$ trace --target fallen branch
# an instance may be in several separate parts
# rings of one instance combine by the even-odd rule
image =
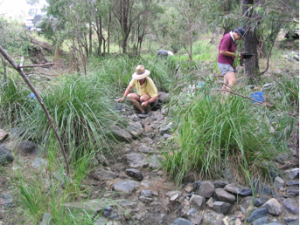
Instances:
[[[250,101],[254,101],[263,105],[265,105],[270,107],[274,106],[272,104],[265,102],[261,102],[246,96],[244,96],[235,92],[229,90],[223,89],[218,89],[217,91],[223,92],[227,92],[241,97],[247,99],[252,100]]]
[[[41,68],[49,67],[55,64],[53,63],[47,63],[43,64],[39,64],[29,65],[23,66],[19,66],[19,68],[23,68],[36,67],[43,67]]]
[[[66,165],[67,175],[69,175],[69,168],[67,159],[66,154],[64,150],[63,144],[58,134],[54,125],[55,121],[53,119],[50,115],[45,105],[44,104],[42,99],[32,84],[24,73],[22,69],[8,54],[2,47],[0,44],[0,51],[5,59],[13,66],[15,70],[17,70],[25,82],[29,87],[32,91],[41,105],[52,129],[53,130],[56,137],[59,142],[64,158]]]

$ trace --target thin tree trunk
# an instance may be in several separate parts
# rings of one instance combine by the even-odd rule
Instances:
[[[257,53],[258,40],[256,36],[256,29],[252,30],[250,23],[247,23],[245,36],[244,43],[244,47],[246,52],[251,54],[255,54],[255,56],[254,56],[249,59],[245,59],[245,75],[250,82],[251,83],[253,83],[256,79],[259,72],[258,56]],[[252,0],[242,0],[243,5],[242,8],[242,12],[245,17],[251,18],[252,16],[252,12],[253,11],[249,10],[249,6],[253,5],[254,1]]]

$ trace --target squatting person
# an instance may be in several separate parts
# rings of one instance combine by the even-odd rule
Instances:
[[[145,69],[143,65],[138,65],[136,68],[136,72],[132,74],[132,79],[129,84],[123,95],[123,97],[116,100],[118,102],[122,102],[127,97],[130,101],[133,104],[140,110],[142,114],[146,115],[147,113],[144,108],[151,112],[151,108],[158,98],[158,92],[156,87],[153,81],[149,76],[150,75],[150,71]],[[137,93],[130,93],[132,88],[134,88],[135,86],[136,92]]]

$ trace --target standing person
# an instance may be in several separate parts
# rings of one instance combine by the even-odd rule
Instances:
[[[138,65],[136,68],[136,72],[132,74],[132,79],[129,84],[123,95],[123,97],[116,100],[118,102],[122,102],[127,96],[130,101],[133,104],[140,110],[143,115],[147,114],[144,109],[145,108],[149,111],[151,111],[151,107],[153,106],[155,102],[158,98],[158,92],[156,87],[153,81],[150,77],[147,77],[150,75],[150,71],[145,69],[143,65]],[[136,93],[129,93],[134,86],[136,90]]]
[[[223,36],[219,44],[219,52],[217,64],[220,71],[223,76],[224,74],[224,82],[223,89],[230,89],[230,87],[233,87],[236,82],[235,73],[237,72],[235,67],[233,65],[235,58],[236,45],[237,45],[236,41],[239,40],[244,39],[245,30],[240,27],[231,31]],[[242,58],[241,54],[239,52],[239,57]],[[227,95],[230,93],[226,93]]]

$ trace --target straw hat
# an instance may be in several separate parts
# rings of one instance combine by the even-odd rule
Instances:
[[[140,80],[146,78],[148,75],[149,77],[150,72],[149,70],[145,70],[144,66],[143,65],[139,65],[136,67],[136,71],[137,72],[133,73],[132,78],[136,80]]]

